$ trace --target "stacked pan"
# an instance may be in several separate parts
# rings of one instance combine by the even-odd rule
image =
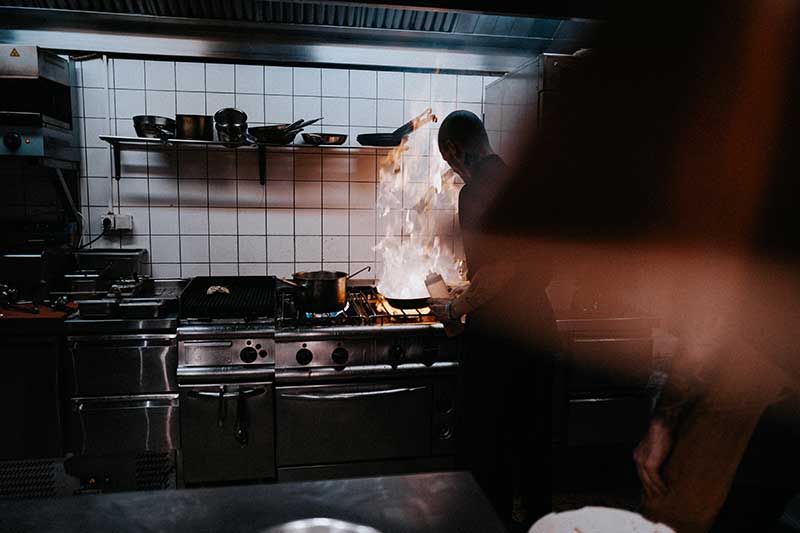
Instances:
[[[247,114],[240,110],[233,108],[223,108],[216,112],[214,116],[215,127],[219,140],[227,145],[236,146],[255,142],[255,139],[248,133]]]

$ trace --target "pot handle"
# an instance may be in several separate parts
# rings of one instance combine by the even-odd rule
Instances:
[[[167,143],[169,141],[171,134],[171,132],[160,126],[156,126],[156,129],[158,133],[159,138],[163,143]]]
[[[348,279],[353,277],[365,271],[371,271],[371,266],[367,266],[359,270],[352,274],[348,274],[347,277]]]
[[[299,289],[301,289],[305,286],[294,281],[286,279],[287,278],[277,278],[281,281],[293,287]]]

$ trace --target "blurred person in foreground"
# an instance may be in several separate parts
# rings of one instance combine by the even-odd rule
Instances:
[[[602,27],[571,94],[561,94],[558,134],[526,140],[507,186],[492,198],[482,225],[482,242],[494,250],[537,250],[557,258],[556,264],[590,264],[599,279],[616,279],[627,298],[663,318],[664,327],[680,339],[668,383],[659,400],[647,434],[634,454],[643,489],[641,513],[685,533],[708,531],[774,531],[788,498],[800,489],[800,401],[798,397],[800,362],[796,333],[800,328],[800,155],[796,147],[800,133],[800,2],[728,0],[693,4],[689,10],[675,4],[656,6],[622,2]],[[524,305],[508,315],[507,331],[523,331],[527,318]],[[551,199],[530,206],[531,197]]]
[[[493,152],[481,120],[470,111],[454,111],[442,121],[438,135],[438,145],[443,158],[465,183],[459,194],[459,217],[470,286],[451,300],[432,300],[432,310],[443,322],[459,320],[466,314],[467,354],[462,366],[465,403],[460,427],[461,465],[471,470],[502,519],[511,523],[516,469],[518,490],[517,520],[528,525],[551,510],[550,477],[552,355],[557,341],[555,318],[544,290],[549,281],[549,264],[540,258],[533,261],[512,249],[498,250],[483,240],[486,209],[507,183],[509,169],[498,155]],[[501,327],[510,312],[518,312],[523,302],[527,309],[526,338],[520,342]]]

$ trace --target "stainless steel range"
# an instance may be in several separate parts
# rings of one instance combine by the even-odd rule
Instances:
[[[278,478],[284,480],[387,474],[452,468],[454,464],[459,342],[447,338],[441,325],[425,309],[406,311],[392,309],[373,287],[350,287],[348,294],[348,307],[337,316],[311,316],[297,312],[292,304],[293,292],[280,291],[280,324],[276,333],[276,415]]]
[[[275,477],[279,480],[313,479],[447,469],[454,466],[459,340],[447,338],[442,327],[426,310],[394,311],[372,286],[348,288],[348,306],[339,313],[315,315],[300,312],[295,305],[293,289],[272,278],[198,278],[194,293],[187,288],[181,302],[178,379],[181,395],[183,476],[187,484]],[[201,310],[183,304],[197,296],[205,302]],[[259,288],[266,291],[258,306],[259,297],[247,295]],[[232,304],[223,310],[222,301]]]
[[[274,399],[275,335],[274,305],[275,279],[266,277],[195,277],[181,294],[180,307],[178,382],[181,408],[181,442],[180,460],[183,482],[190,485],[236,481],[275,479]]]

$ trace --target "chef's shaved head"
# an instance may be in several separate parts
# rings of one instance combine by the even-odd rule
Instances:
[[[480,118],[472,112],[465,110],[458,110],[451,113],[442,121],[438,135],[438,143],[441,150],[444,147],[447,141],[451,141],[457,145],[466,152],[471,153],[480,152],[489,147],[488,135]]]

